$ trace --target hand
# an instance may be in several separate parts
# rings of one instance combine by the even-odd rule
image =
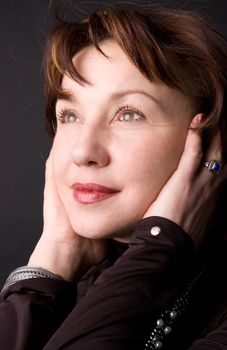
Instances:
[[[226,167],[223,166],[221,173],[217,175],[210,173],[203,163],[202,145],[200,132],[196,127],[202,119],[202,115],[198,114],[193,119],[185,144],[185,148],[180,160],[178,167],[164,186],[162,190],[143,217],[154,216],[159,216],[164,217],[176,223],[183,228],[186,233],[192,238],[195,247],[199,248],[204,238],[206,232],[209,226],[216,207],[218,194],[221,186],[227,178],[227,174]],[[219,139],[219,135],[216,134],[206,156],[205,160],[215,159],[221,161],[221,153]]]
[[[89,267],[102,261],[105,257],[107,246],[107,240],[93,240],[82,237],[75,233],[70,223],[63,205],[57,191],[54,177],[52,171],[52,165],[51,152],[46,164],[46,170],[44,196],[44,226],[42,235],[31,256],[28,265],[31,266],[39,266],[61,276],[65,279],[71,281],[78,280],[86,271]]]

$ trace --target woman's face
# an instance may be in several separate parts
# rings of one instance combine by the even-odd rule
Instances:
[[[56,112],[58,120],[58,125],[52,151],[54,175],[56,180],[57,189],[73,228],[79,235],[90,238],[102,238],[111,237],[123,241],[128,241],[136,224],[143,216],[177,166],[183,149],[192,114],[189,102],[180,92],[172,89],[163,84],[155,84],[146,79],[131,62],[121,48],[114,41],[106,41],[100,45],[102,49],[110,58],[106,58],[93,47],[85,48],[75,56],[73,62],[78,70],[91,84],[82,86],[65,75],[62,84],[64,89],[70,92],[71,96],[69,100],[58,99],[56,106]]]

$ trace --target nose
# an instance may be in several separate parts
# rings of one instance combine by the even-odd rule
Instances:
[[[72,159],[74,163],[78,166],[90,166],[103,167],[109,164],[110,160],[110,155],[108,151],[107,142],[107,138],[104,132],[95,128],[89,127],[85,127],[80,130],[79,135],[77,134],[74,142],[72,148]]]

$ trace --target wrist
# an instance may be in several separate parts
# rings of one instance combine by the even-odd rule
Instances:
[[[48,239],[41,237],[30,257],[28,262],[28,266],[35,267],[40,267],[51,272],[52,273],[58,275],[67,281],[74,282],[79,280],[83,273],[82,258],[77,247],[71,242],[66,243],[49,241]]]

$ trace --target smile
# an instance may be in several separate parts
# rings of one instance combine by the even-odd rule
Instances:
[[[83,204],[93,204],[93,203],[107,199],[119,192],[117,190],[97,184],[91,183],[76,183],[72,186],[73,192],[73,196],[76,201]]]

